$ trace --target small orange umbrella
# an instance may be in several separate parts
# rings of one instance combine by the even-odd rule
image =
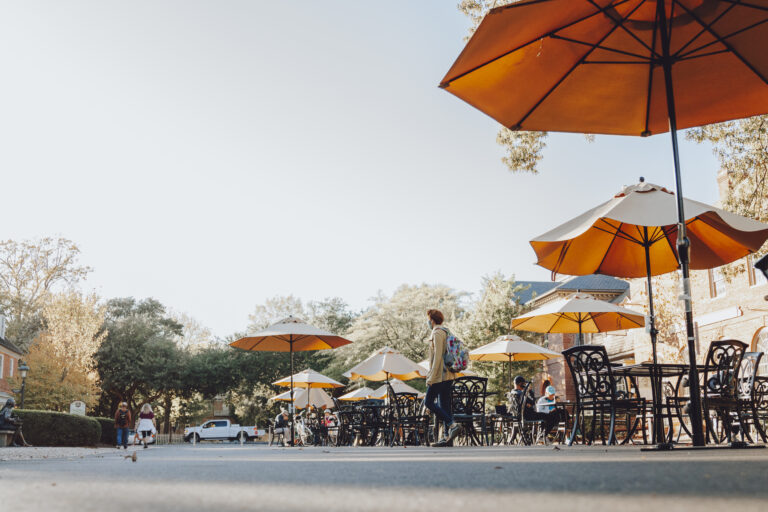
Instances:
[[[684,288],[685,316],[691,382],[698,382],[688,266],[688,248],[677,135],[679,129],[768,113],[768,52],[764,51],[768,35],[768,0],[523,0],[491,9],[439,86],[514,130],[553,131],[647,136],[669,130],[671,134],[676,187],[679,230],[677,243]],[[691,413],[694,445],[704,445],[699,388],[691,386]]]

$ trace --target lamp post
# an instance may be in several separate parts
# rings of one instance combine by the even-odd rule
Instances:
[[[18,369],[22,379],[21,393],[20,404],[20,408],[23,409],[24,407],[24,403],[25,383],[28,371],[30,370],[26,363],[20,362]]]

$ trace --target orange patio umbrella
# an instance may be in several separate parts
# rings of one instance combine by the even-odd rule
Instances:
[[[342,337],[310,325],[295,317],[291,316],[258,332],[251,336],[245,337],[229,344],[230,346],[247,351],[267,351],[290,352],[290,364],[291,370],[289,399],[293,403],[294,395],[294,362],[293,353],[297,351],[311,351],[337,348],[353,342]],[[291,428],[291,437],[293,440],[293,421]]]
[[[523,0],[491,9],[442,81],[440,86],[513,130],[554,131],[647,136],[667,131],[671,132],[677,199],[679,260],[683,279],[691,382],[698,382],[690,293],[688,247],[676,129],[748,117],[768,112],[768,52],[764,52],[768,34],[768,0]],[[699,389],[691,386],[693,444],[703,446]]]

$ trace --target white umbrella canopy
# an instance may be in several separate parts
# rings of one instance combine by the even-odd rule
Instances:
[[[557,273],[571,275],[603,274],[623,278],[647,277],[648,273],[658,275],[677,270],[679,265],[676,245],[678,216],[676,196],[664,187],[642,181],[635,185],[626,187],[608,201],[533,239],[530,243],[537,255],[537,264]],[[690,269],[714,268],[734,261],[758,250],[768,238],[768,225],[700,202],[684,198],[687,234],[690,240]]]
[[[374,392],[374,390],[366,386],[363,387],[356,389],[338,398],[343,401],[358,401],[367,399],[371,397]]]
[[[334,407],[334,403],[332,399],[323,389],[317,388],[303,388],[294,392],[294,396],[293,403],[295,408],[300,409],[306,408],[308,400],[310,406],[317,408],[324,408],[329,409]],[[271,398],[270,400],[291,402],[291,392],[290,390]]]
[[[294,387],[303,388],[335,388],[344,387],[344,384],[334,380],[311,369],[307,369],[292,375]],[[286,377],[274,382],[273,385],[289,387],[291,386],[291,377]]]
[[[527,331],[546,333],[594,333],[643,327],[646,323],[644,314],[618,306],[608,302],[596,299],[588,294],[578,293],[569,297],[548,303],[537,309],[520,316],[512,320],[512,328]]]
[[[425,378],[428,374],[421,366],[407,358],[398,351],[388,347],[384,347],[376,351],[368,358],[352,368],[342,375],[348,378],[353,379],[364,379],[372,381],[383,381],[395,378],[402,380],[409,380],[417,378]]]
[[[423,394],[421,392],[398,379],[393,379],[388,382],[392,387],[395,393],[413,393],[420,396]],[[371,396],[373,398],[383,399],[387,397],[388,393],[387,385],[383,385],[374,391]]]
[[[561,354],[529,342],[516,335],[504,335],[498,337],[495,341],[468,352],[470,360],[485,362],[494,361],[508,363],[508,388],[512,386],[512,363],[522,361],[543,360],[556,358],[563,356]]]
[[[509,362],[553,359],[562,356],[561,354],[529,342],[516,335],[506,335],[498,337],[495,341],[470,351],[469,356],[470,360],[483,361],[496,361]]]
[[[455,373],[456,377],[460,377],[468,376],[475,377],[479,375],[477,373],[469,369],[465,369],[465,370]],[[419,362],[418,365],[425,369],[428,373],[431,367],[429,359],[424,360]]]

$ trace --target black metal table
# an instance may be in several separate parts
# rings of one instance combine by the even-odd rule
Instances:
[[[653,425],[652,444],[663,444],[671,442],[673,427],[671,416],[669,424],[670,435],[665,437],[663,424],[665,416],[664,411],[665,406],[662,402],[662,390],[664,379],[671,378],[678,378],[673,388],[678,391],[681,378],[689,373],[689,365],[681,363],[662,363],[654,364],[650,362],[611,367],[615,376],[634,378],[648,378],[651,384]],[[706,365],[697,365],[697,369],[702,372],[706,369]]]

